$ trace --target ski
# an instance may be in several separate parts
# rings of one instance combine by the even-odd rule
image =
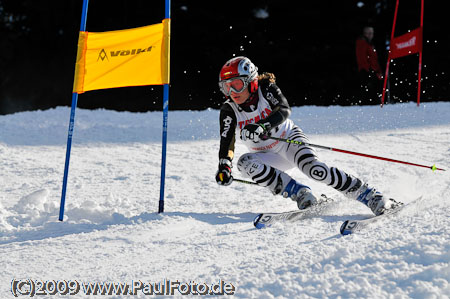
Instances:
[[[384,214],[378,216],[374,216],[366,219],[358,220],[347,220],[343,222],[340,228],[340,233],[343,235],[348,235],[362,230],[368,226],[381,220],[385,219],[385,218],[398,213],[400,211],[407,205],[403,204],[402,204],[397,207],[384,213]]]
[[[274,223],[279,222],[292,222],[308,218],[319,216],[324,209],[327,204],[333,202],[333,199],[330,198],[323,194],[321,196],[321,200],[315,205],[303,210],[295,210],[286,212],[276,213],[261,213],[257,215],[253,221],[254,226],[259,229],[265,228],[270,226]]]

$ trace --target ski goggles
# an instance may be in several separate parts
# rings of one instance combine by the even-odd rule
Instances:
[[[235,77],[227,80],[223,80],[219,82],[219,86],[221,90],[226,96],[230,96],[232,91],[236,93],[241,93],[247,86],[246,78],[240,77]]]

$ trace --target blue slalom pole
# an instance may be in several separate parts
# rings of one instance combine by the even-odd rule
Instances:
[[[163,117],[162,140],[162,150],[161,169],[160,192],[160,197],[159,204],[158,213],[164,213],[164,200],[165,178],[166,159],[167,141],[168,120],[169,100],[169,84],[164,84],[163,99]],[[165,18],[170,20],[170,0],[165,0]]]
[[[170,0],[165,0],[165,17],[166,19],[170,19],[171,17],[171,4]]]
[[[167,141],[168,119],[169,97],[169,85],[164,83],[163,109],[163,118],[162,141],[162,148],[161,171],[160,194],[159,206],[158,213],[164,212],[164,199],[165,179],[166,157]]]
[[[65,167],[64,171],[62,191],[59,217],[59,221],[63,221],[64,216],[65,198],[66,198],[67,182],[69,169],[71,148],[72,142],[73,131],[75,123],[75,112],[77,105],[78,97],[78,93],[74,92],[72,95],[71,111],[70,116],[68,135],[66,153]],[[89,0],[83,0],[82,16],[81,18],[80,31],[86,31],[86,24],[87,18],[88,4]]]

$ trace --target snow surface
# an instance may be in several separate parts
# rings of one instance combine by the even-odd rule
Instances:
[[[11,298],[11,280],[16,279],[51,280],[76,280],[80,282],[161,282],[165,280],[213,284],[221,280],[234,285],[237,298],[450,298],[450,173],[319,150],[321,159],[369,182],[385,193],[410,205],[396,217],[373,225],[370,229],[354,235],[341,236],[338,229],[344,220],[365,218],[371,215],[369,209],[358,202],[349,200],[330,187],[311,181],[296,169],[289,173],[315,190],[337,200],[318,217],[290,224],[280,223],[263,230],[254,229],[252,221],[258,212],[279,212],[295,209],[295,203],[281,197],[274,197],[265,189],[235,182],[229,187],[218,186],[214,180],[219,143],[218,110],[194,111],[170,111],[164,215],[157,214],[160,182],[162,112],[136,113],[77,109],[64,222],[58,219],[70,108],[61,107],[45,111],[24,112],[0,117],[0,298]],[[450,168],[450,102],[423,103],[419,108],[413,103],[384,106],[332,107],[294,107],[291,118],[308,134],[313,143],[444,168]],[[86,296],[80,290],[78,298],[119,297],[115,296]],[[237,143],[236,156],[245,153],[245,147]]]

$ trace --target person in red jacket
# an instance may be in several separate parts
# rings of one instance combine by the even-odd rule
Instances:
[[[378,56],[373,43],[374,31],[373,27],[367,26],[363,28],[363,33],[356,41],[356,57],[358,68],[358,74],[361,93],[360,103],[376,103],[379,97],[380,97],[381,87],[380,83],[383,78],[382,72],[378,60]]]

